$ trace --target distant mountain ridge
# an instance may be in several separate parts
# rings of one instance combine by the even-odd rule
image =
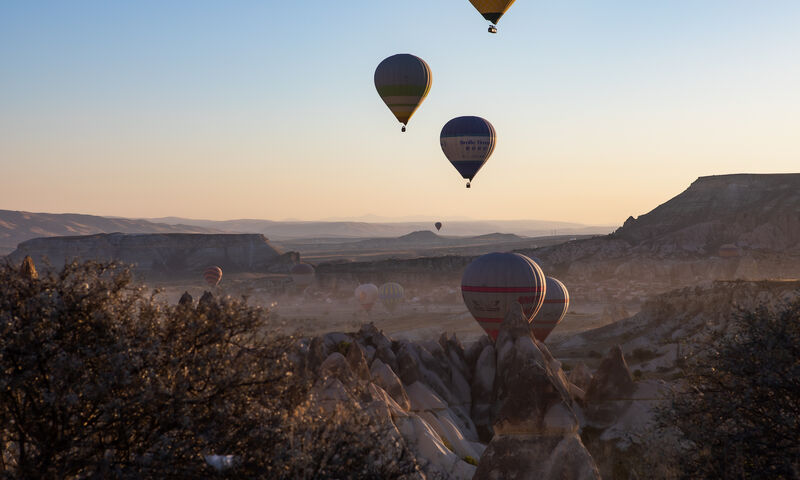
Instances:
[[[433,222],[401,223],[384,223],[307,221],[237,220],[219,221],[186,219],[175,217],[167,217],[155,219],[135,219],[78,214],[59,214],[4,210],[0,210],[0,255],[8,254],[24,241],[41,237],[80,235],[90,235],[102,233],[251,233],[262,234],[273,240],[310,239],[314,238],[353,239],[396,238],[416,231],[433,229]],[[532,221],[488,221],[448,222],[440,234],[451,236],[475,236],[504,231],[527,236],[544,236],[556,233],[564,235],[604,234],[614,230],[609,226],[595,227],[572,223],[530,220]]]
[[[175,217],[165,217],[146,220],[157,222],[192,225],[207,228],[214,228],[234,233],[261,233],[273,240],[292,240],[316,238],[365,238],[398,237],[417,231],[430,230],[434,229],[434,221],[424,222],[391,222],[321,221],[281,221],[246,219],[221,221],[190,219]],[[507,232],[522,236],[535,237],[551,235],[581,235],[604,234],[611,232],[616,227],[610,226],[593,226],[567,222],[532,220],[449,221],[442,219],[444,225],[438,234],[449,236],[473,236]]]
[[[75,214],[61,214],[39,213],[20,211],[0,210],[0,256],[9,253],[15,249],[17,245],[27,240],[42,237],[87,235],[118,232],[125,233],[221,233],[220,230],[190,225],[157,223],[144,220],[135,220],[123,218],[111,218],[91,215]]]

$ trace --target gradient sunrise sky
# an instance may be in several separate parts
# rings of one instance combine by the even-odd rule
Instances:
[[[800,3],[796,0],[544,1],[518,0],[500,22],[497,36],[486,33],[487,24],[466,0],[262,1],[6,1],[0,2],[0,209],[143,217],[306,219],[355,217],[369,213],[389,217],[561,220],[612,226],[646,212],[685,189],[698,176],[741,173],[800,172]],[[373,88],[373,71],[383,57],[408,52],[426,59],[434,74],[431,92],[404,134]],[[474,114],[490,120],[499,134],[496,150],[469,190],[438,147],[439,131],[449,118]]]

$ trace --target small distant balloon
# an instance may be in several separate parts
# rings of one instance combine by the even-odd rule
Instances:
[[[311,265],[304,263],[298,263],[291,268],[290,273],[295,284],[300,287],[307,287],[313,283],[315,276],[315,270]]]
[[[371,283],[359,285],[355,290],[355,297],[359,303],[366,312],[369,312],[372,308],[379,295],[378,287]]]
[[[377,67],[374,76],[375,86],[381,98],[397,119],[404,126],[400,129],[404,132],[411,117],[419,107],[429,92],[432,84],[432,74],[430,68],[426,62],[420,58],[409,54],[397,54],[384,59]]]
[[[404,299],[404,290],[401,285],[392,282],[383,284],[379,289],[379,298],[388,311],[393,312]]]
[[[546,288],[545,277],[540,267],[528,257],[517,253],[490,253],[477,258],[467,266],[462,276],[462,296],[465,304],[474,318],[492,339],[496,339],[499,332],[499,328],[514,301],[520,303],[528,321],[537,314],[543,303]]]
[[[565,285],[557,279],[548,276],[546,279],[546,293],[543,304],[539,311],[532,319],[532,327],[533,333],[536,339],[543,342],[556,326],[562,321],[566,314],[569,307],[569,294]]]
[[[436,222],[434,225],[438,232],[439,231],[440,231],[442,227],[442,223],[440,222]]]
[[[222,276],[222,269],[217,266],[210,266],[205,269],[203,273],[203,277],[209,286],[214,287],[220,283]]]
[[[470,188],[473,179],[492,154],[496,144],[497,136],[494,128],[489,122],[482,118],[473,116],[456,117],[446,123],[442,129],[440,136],[440,144],[445,155],[463,178],[468,180],[466,188]]]

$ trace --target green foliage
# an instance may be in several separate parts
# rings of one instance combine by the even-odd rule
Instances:
[[[465,456],[463,459],[465,462],[475,466],[478,466],[478,460],[470,456]]]
[[[351,347],[351,343],[346,341],[340,341],[336,346],[336,351],[346,357]]]
[[[701,354],[687,362],[686,386],[674,395],[671,406],[659,413],[659,424],[663,431],[677,434],[680,445],[685,445],[680,455],[685,477],[697,478],[798,478],[800,473],[800,300],[773,311],[763,306],[748,312],[742,312],[734,320],[735,332],[712,339]]]
[[[446,438],[442,437],[441,439],[445,447],[452,452],[454,452],[455,451],[452,445]]]
[[[245,478],[392,478],[415,469],[404,446],[385,439],[385,427],[358,409],[341,404],[333,416],[309,404],[314,375],[289,360],[298,343],[294,338],[269,334],[268,313],[235,299],[205,297],[198,303],[173,306],[159,303],[132,282],[129,270],[116,264],[68,264],[62,271],[35,277],[0,264],[0,473],[6,478],[205,478],[211,476]],[[218,473],[202,459],[209,454],[234,454],[236,467]]]

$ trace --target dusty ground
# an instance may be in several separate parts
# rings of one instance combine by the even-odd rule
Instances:
[[[219,287],[211,289],[217,295],[247,296],[249,304],[267,308],[279,319],[284,333],[299,333],[303,335],[316,335],[334,331],[355,331],[363,324],[372,322],[394,339],[407,339],[411,340],[436,339],[443,333],[456,333],[463,343],[469,343],[478,339],[484,333],[459,299],[456,290],[458,286],[436,286],[440,290],[450,288],[454,293],[445,297],[420,294],[416,297],[408,298],[391,313],[378,301],[368,313],[346,292],[322,292],[311,289],[305,293],[296,292],[274,295],[252,285],[259,285],[264,279],[252,274],[225,277]],[[547,343],[557,344],[576,333],[610,324],[610,319],[603,315],[606,304],[572,298],[569,313],[548,339]],[[163,282],[150,285],[162,289],[161,298],[171,303],[176,303],[182,292],[187,291],[197,300],[208,287],[199,282]],[[625,306],[632,315],[638,310],[638,304]]]

